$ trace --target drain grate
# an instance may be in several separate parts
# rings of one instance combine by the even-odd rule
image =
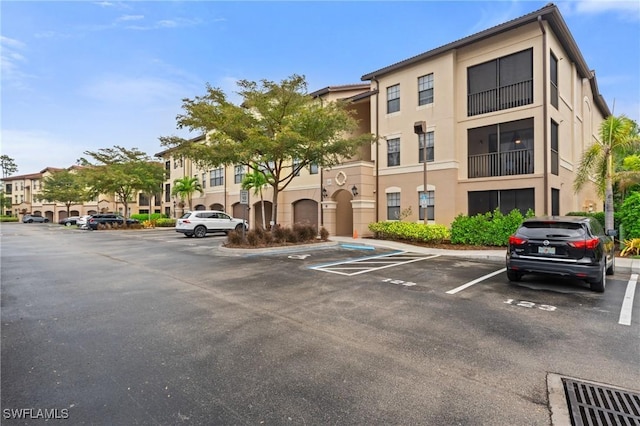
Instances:
[[[572,379],[562,378],[565,393],[568,403],[571,421],[573,426],[640,426],[640,393]]]

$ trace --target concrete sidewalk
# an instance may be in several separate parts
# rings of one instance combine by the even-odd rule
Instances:
[[[505,261],[506,249],[488,250],[454,250],[430,248],[417,246],[394,241],[354,238],[349,237],[331,236],[329,240],[344,244],[356,246],[360,245],[378,247],[383,247],[397,250],[401,250],[425,254],[436,254],[448,256],[457,256],[469,259],[486,260],[504,263]],[[635,259],[624,257],[616,257],[615,266],[617,271],[632,273],[640,273],[640,259]]]

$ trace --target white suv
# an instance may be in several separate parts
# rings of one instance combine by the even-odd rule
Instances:
[[[248,231],[248,224],[244,220],[231,217],[224,212],[213,210],[199,210],[187,212],[180,218],[176,221],[176,232],[182,233],[189,237],[203,238],[207,233],[218,232],[223,232],[227,233],[234,230],[240,232],[243,228]]]

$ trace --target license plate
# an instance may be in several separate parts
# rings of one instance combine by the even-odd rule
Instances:
[[[555,247],[541,246],[539,247],[538,248],[538,253],[541,254],[555,254]]]

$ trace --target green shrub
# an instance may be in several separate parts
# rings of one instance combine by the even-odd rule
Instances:
[[[322,227],[320,230],[320,237],[322,241],[327,241],[329,236],[329,232],[326,228]]]
[[[371,223],[367,227],[375,234],[376,238],[406,240],[420,242],[429,242],[438,243],[449,238],[449,233],[446,227],[442,225],[426,225],[422,223],[391,221]]]
[[[633,239],[640,238],[640,192],[635,192],[626,197],[619,209],[618,214],[619,219],[624,229],[625,238]]]
[[[19,221],[17,216],[7,216],[3,215],[1,216],[0,217],[0,222],[17,222]]]
[[[533,211],[529,210],[524,217],[517,208],[513,210],[505,216],[498,208],[491,213],[478,214],[470,217],[462,214],[458,215],[454,220],[451,226],[451,243],[456,244],[494,246],[506,246],[508,243],[509,236],[513,234],[521,224],[525,217],[534,217]]]
[[[176,219],[168,218],[160,218],[155,221],[156,227],[175,227],[176,223]]]
[[[133,214],[129,216],[131,217],[129,218],[138,220],[141,222],[148,221],[149,219],[149,214],[144,213],[142,214]],[[152,213],[151,215],[151,219],[152,221],[157,220],[162,218],[166,218],[166,215],[159,213]]]

